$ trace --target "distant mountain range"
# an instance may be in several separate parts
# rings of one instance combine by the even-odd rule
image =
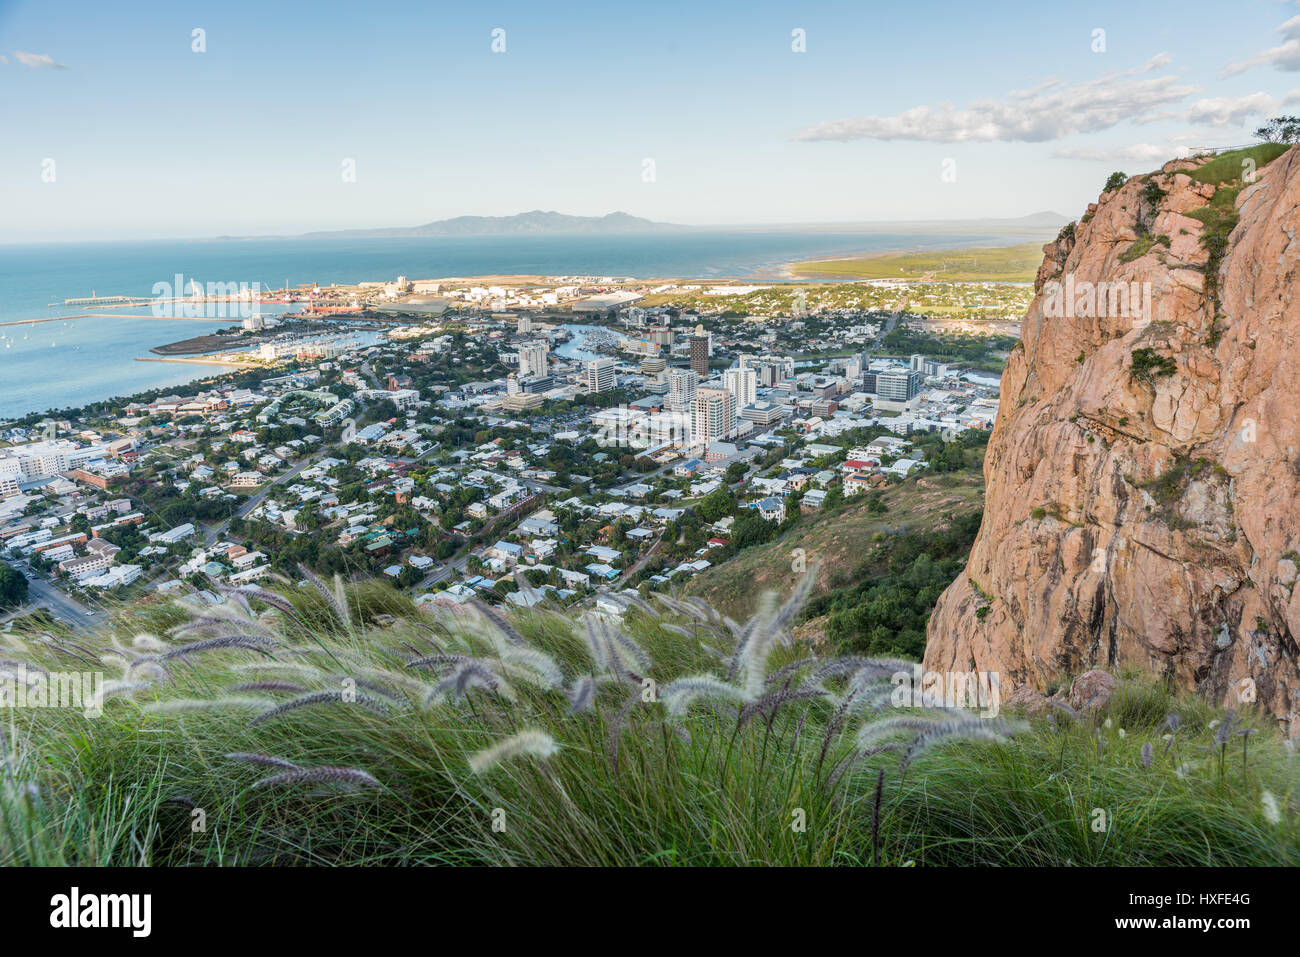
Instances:
[[[633,233],[684,230],[690,227],[652,221],[620,211],[598,217],[569,215],[551,211],[535,210],[510,216],[463,216],[436,221],[417,226],[309,232],[299,238],[412,238],[442,236],[590,234]]]
[[[534,210],[509,216],[461,216],[413,226],[314,231],[293,236],[218,236],[222,240],[249,239],[407,238],[454,236],[500,236],[585,234],[592,235],[630,234],[651,232],[720,231],[769,232],[910,233],[955,234],[972,233],[1053,234],[1071,220],[1057,212],[1045,211],[1015,218],[799,223],[721,224],[697,227],[654,221],[619,211],[600,216],[575,216],[552,211]]]

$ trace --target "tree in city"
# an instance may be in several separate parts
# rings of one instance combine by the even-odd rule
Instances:
[[[20,572],[0,560],[0,608],[10,608],[21,604],[27,599],[28,585],[26,577]]]

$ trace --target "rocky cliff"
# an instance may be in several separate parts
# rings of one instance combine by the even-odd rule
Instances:
[[[1254,700],[1300,734],[1300,589],[1295,588],[1300,557],[1300,217],[1300,147],[1256,168],[1250,155],[1174,162],[1104,193],[1083,218],[1045,247],[1034,300],[1002,380],[1000,410],[986,458],[987,499],[983,523],[964,575],[946,589],[931,618],[925,662],[928,669],[1000,671],[1004,690],[1025,684],[1041,692],[1060,678],[1096,667],[1160,674],[1231,707]]]

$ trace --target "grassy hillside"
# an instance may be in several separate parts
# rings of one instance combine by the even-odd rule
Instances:
[[[1269,142],[1218,155],[1189,173],[1193,180],[1216,185],[1241,179],[1246,164],[1253,164],[1257,171],[1293,147],[1286,144]]]
[[[891,254],[850,259],[795,263],[792,269],[798,277],[844,279],[927,278],[939,281],[985,281],[1032,282],[1042,259],[1042,242],[1029,242],[1007,247],[948,250]]]
[[[284,595],[252,590],[211,608],[170,604],[138,609],[89,642],[35,631],[3,635],[4,669],[101,669],[109,675],[100,713],[29,707],[10,710],[0,743],[0,864],[400,864],[1183,865],[1300,864],[1297,761],[1261,715],[1230,716],[1133,680],[1123,683],[1103,713],[1076,714],[1063,706],[1031,721],[964,711],[933,700],[892,707],[893,676],[910,666],[887,659],[821,657],[787,634],[800,603],[767,604],[743,627],[691,602],[670,599],[656,608],[631,600],[622,624],[539,609],[506,620],[491,610],[419,611],[381,583],[335,589],[282,583]]]
[[[879,536],[923,533],[946,526],[954,516],[982,510],[983,478],[978,468],[942,475],[929,475],[885,488],[878,497],[879,504],[865,495],[846,500],[841,507],[807,515],[781,539],[742,551],[732,559],[695,577],[688,590],[728,614],[742,617],[750,610],[755,596],[764,589],[788,589],[798,579],[797,558],[809,565],[817,564],[817,578],[813,598],[853,583],[859,565]]]

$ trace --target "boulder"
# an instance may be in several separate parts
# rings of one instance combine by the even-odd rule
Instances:
[[[1028,685],[1021,685],[1002,703],[1005,710],[1021,713],[1032,717],[1043,713],[1049,708],[1048,699]]]
[[[1077,711],[1091,710],[1104,708],[1118,683],[1114,676],[1104,670],[1093,669],[1077,677],[1071,685],[1068,704]]]

